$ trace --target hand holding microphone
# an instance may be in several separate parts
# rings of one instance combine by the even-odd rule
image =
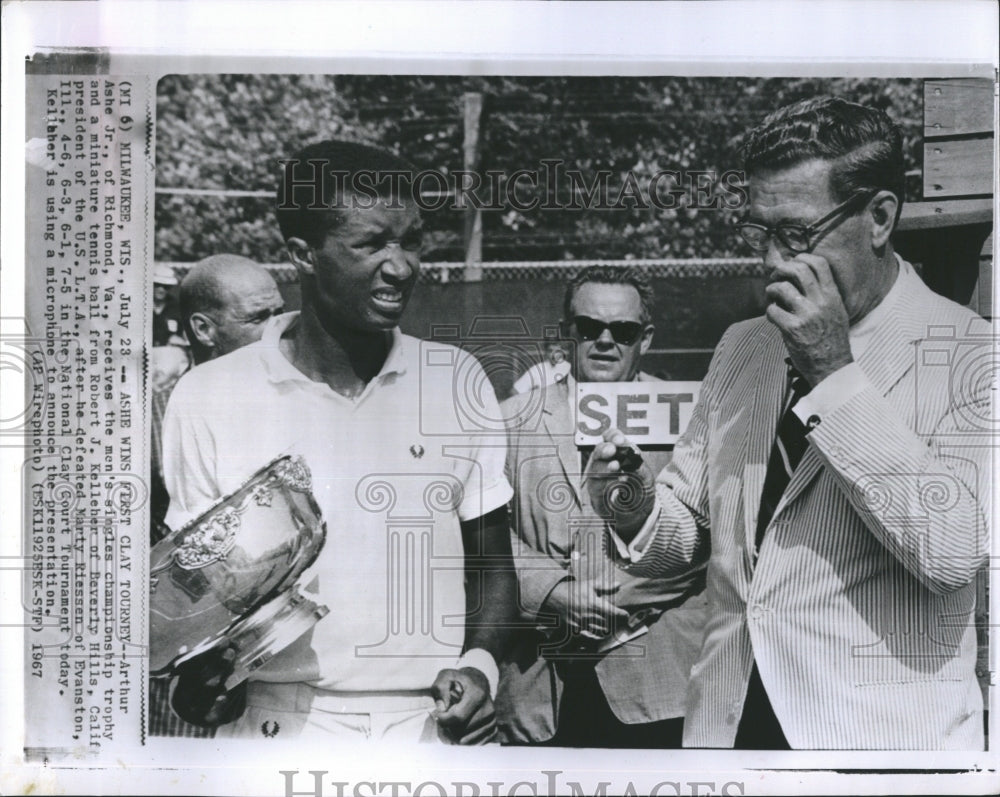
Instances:
[[[615,531],[622,540],[629,543],[645,522],[653,508],[655,498],[654,475],[637,450],[620,430],[612,428],[603,433],[603,442],[596,445],[583,475],[592,506],[599,515],[614,524]]]

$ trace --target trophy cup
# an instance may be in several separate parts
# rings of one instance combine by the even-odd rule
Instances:
[[[241,488],[217,502],[199,517],[157,543],[151,551],[150,584],[150,670],[153,677],[170,677],[181,663],[216,647],[231,646],[236,650],[234,670],[224,685],[230,690],[246,679],[250,674],[300,637],[328,613],[328,608],[307,598],[301,589],[311,578],[306,571],[315,561],[325,541],[326,527],[311,491],[311,474],[302,457],[281,456],[253,475]]]

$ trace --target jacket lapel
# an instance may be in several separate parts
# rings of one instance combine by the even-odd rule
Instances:
[[[929,291],[915,274],[910,273],[903,276],[906,281],[892,309],[892,315],[879,329],[875,330],[869,345],[859,358],[858,363],[881,394],[886,395],[892,388],[915,364],[915,343],[927,336],[927,324],[932,321],[928,316],[928,304],[921,294]]]
[[[749,560],[752,556],[757,519],[769,456],[775,438],[782,402],[787,385],[786,349],[778,329],[769,323],[761,327],[754,344],[758,350],[756,356],[749,359],[752,372],[745,374],[745,378],[758,384],[753,393],[753,412],[747,427],[746,453],[743,474],[744,521],[746,540],[745,550]]]
[[[573,417],[570,411],[570,390],[576,388],[567,380],[560,383],[550,384],[543,388],[545,395],[541,420],[551,442],[555,445],[559,462],[566,483],[571,486],[578,508],[582,507],[580,455],[574,439]]]

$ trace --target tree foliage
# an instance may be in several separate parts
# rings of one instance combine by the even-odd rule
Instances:
[[[518,168],[544,173],[546,161],[560,160],[564,170],[577,170],[588,187],[602,170],[608,173],[608,194],[613,202],[631,178],[643,190],[660,170],[715,175],[700,179],[725,200],[717,177],[737,167],[740,135],[770,111],[788,102],[819,94],[834,94],[885,109],[903,128],[910,183],[908,200],[919,199],[922,117],[921,82],[912,80],[631,77],[500,77],[348,75],[173,75],[161,79],[157,101],[157,189],[274,191],[279,161],[307,143],[329,137],[384,144],[420,167],[448,176],[463,168],[463,93],[480,92],[484,95],[479,168],[511,176]],[[743,211],[738,207],[698,208],[691,181],[682,181],[673,208],[641,207],[625,200],[620,209],[518,209],[501,197],[502,208],[483,210],[485,260],[528,260],[578,258],[714,257],[747,255],[732,226]],[[156,200],[156,257],[189,262],[219,251],[237,252],[268,263],[285,260],[269,197],[172,195],[159,191]],[[448,207],[427,214],[426,260],[462,260],[462,213]],[[546,205],[545,185],[534,189],[523,179],[515,196],[524,203],[533,198]],[[569,193],[549,198],[549,205],[566,204]]]

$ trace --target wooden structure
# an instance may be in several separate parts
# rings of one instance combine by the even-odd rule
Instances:
[[[905,205],[894,243],[906,260],[921,265],[924,281],[934,290],[967,306],[989,319],[993,314],[993,196],[996,167],[994,159],[994,81],[986,79],[925,80],[924,89],[924,145],[923,202]],[[977,603],[975,612],[978,646],[976,669],[986,706],[992,677],[989,660],[989,566],[977,574]]]
[[[996,169],[994,158],[994,82],[988,79],[925,80],[924,87],[924,141],[923,202],[905,204],[894,244],[906,259],[921,266],[924,281],[939,293],[968,306],[986,317],[992,317],[993,194]]]

